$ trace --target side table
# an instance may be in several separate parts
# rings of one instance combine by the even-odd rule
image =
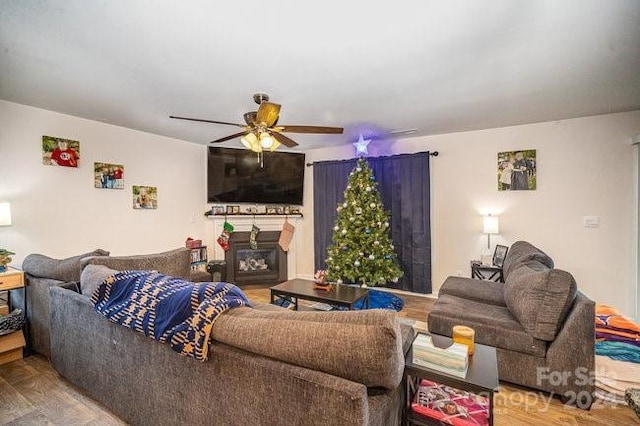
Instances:
[[[6,363],[23,358],[23,350],[26,346],[25,336],[22,331],[17,331],[12,333],[0,336],[0,364]],[[6,271],[0,272],[0,291],[8,291],[24,288],[25,286],[24,272],[15,268],[7,267]],[[27,319],[27,311],[26,289],[25,292],[23,312]],[[25,322],[24,332],[28,334],[28,327]],[[10,304],[10,296],[8,300]]]
[[[503,269],[502,267],[477,264],[471,263],[471,277],[475,279],[485,280],[504,283]]]
[[[405,386],[405,402],[403,412],[403,425],[408,426],[439,425],[444,424],[439,420],[443,417],[436,414],[443,408],[431,407],[431,414],[421,414],[413,409],[413,402],[419,390],[421,380],[425,379],[437,384],[472,393],[476,398],[483,397],[488,405],[485,412],[489,426],[493,426],[493,398],[499,387],[496,348],[476,343],[474,355],[469,358],[469,366],[466,376],[462,378],[449,375],[445,373],[422,366],[413,362],[413,343],[406,356],[403,382]],[[431,334],[432,338],[435,344],[440,347],[446,347],[453,343],[452,338]],[[439,400],[443,402],[449,401],[454,402],[449,396],[444,397],[440,391],[436,391],[430,396],[433,404],[437,406]]]

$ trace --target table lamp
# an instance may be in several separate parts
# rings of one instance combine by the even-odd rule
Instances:
[[[481,258],[483,265],[492,265],[492,254],[490,248],[490,235],[499,233],[499,221],[498,216],[488,215],[483,217],[483,233],[487,235],[487,249],[483,254]]]

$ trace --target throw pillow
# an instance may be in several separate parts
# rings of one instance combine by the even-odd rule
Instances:
[[[48,278],[66,282],[73,281],[79,281],[81,272],[82,263],[82,259],[89,257],[104,257],[109,255],[109,252],[101,249],[96,249],[94,251],[64,259],[56,259],[40,254],[31,254],[26,257],[22,264],[23,270],[28,274],[35,277]]]

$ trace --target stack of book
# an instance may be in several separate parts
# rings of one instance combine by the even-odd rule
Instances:
[[[435,370],[454,376],[463,378],[466,377],[468,366],[468,347],[462,344],[454,343],[450,346],[446,348],[441,348],[434,345],[431,336],[425,334],[419,333],[414,342],[412,347],[413,351],[413,363],[428,368]]]

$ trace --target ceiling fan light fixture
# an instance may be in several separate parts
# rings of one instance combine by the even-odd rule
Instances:
[[[260,139],[261,147],[265,149],[269,149],[273,146],[274,142],[275,142],[273,137],[268,134],[268,132],[264,132],[260,133]]]
[[[271,152],[275,151],[281,144],[281,143],[274,139],[273,142],[273,143],[270,148]]]
[[[257,138],[255,134],[251,132],[241,138],[241,142],[246,148],[251,149],[253,145],[257,142]]]

